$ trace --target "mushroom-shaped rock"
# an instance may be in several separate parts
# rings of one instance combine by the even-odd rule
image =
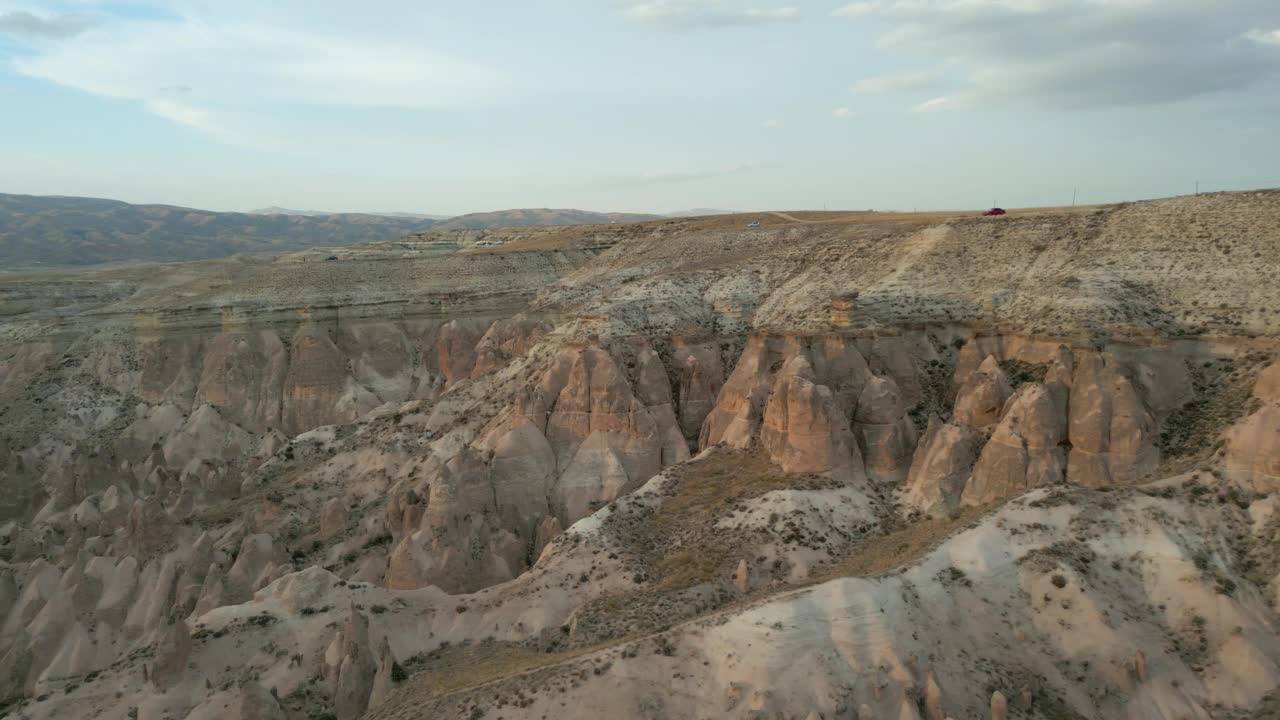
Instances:
[[[771,459],[787,472],[800,473],[825,473],[852,480],[864,479],[861,454],[843,413],[836,406],[830,388],[813,383],[813,371],[805,355],[796,355],[787,361],[774,380],[773,389],[765,409],[760,435],[762,445],[769,452]]]
[[[238,720],[287,720],[287,716],[274,695],[259,684],[250,682],[241,686],[237,704],[238,710]]]
[[[972,428],[946,423],[933,414],[914,454],[906,485],[904,504],[927,514],[953,512],[960,504],[961,495],[985,440],[981,433]]]
[[[288,363],[288,351],[278,335],[268,330],[249,332],[237,327],[231,327],[212,339],[205,350],[202,370],[195,397],[197,403],[207,403],[217,408],[231,421],[253,432],[284,436],[273,429],[281,425],[281,400],[284,378]],[[275,449],[265,454],[255,455],[259,461],[275,454]]]
[[[918,437],[915,426],[907,415],[902,395],[897,385],[891,378],[875,376],[869,379],[860,394],[854,417],[854,429],[865,464],[867,476],[877,483],[895,483],[904,481],[909,472]]]
[[[718,344],[713,342],[693,343],[678,337],[674,342],[673,354],[678,372],[678,391],[676,399],[681,430],[687,438],[696,440],[704,421],[715,405],[722,386],[725,382],[723,362]]]
[[[197,408],[178,431],[169,437],[164,444],[164,455],[169,467],[181,468],[196,460],[216,460],[234,463],[253,449],[253,439],[251,435],[239,427],[227,421],[212,405],[205,404]]]
[[[1267,403],[1261,408],[1229,429],[1225,435],[1225,468],[1228,478],[1236,484],[1257,492],[1268,493],[1280,490],[1280,403]]]
[[[365,713],[373,687],[376,664],[370,653],[368,619],[352,605],[337,641],[336,669],[334,679],[334,713],[338,720],[354,720]]]
[[[1014,395],[1002,421],[983,450],[973,470],[971,478],[962,495],[962,502],[969,505],[982,505],[1040,486],[1061,482],[1065,474],[1065,454],[1060,445],[1065,436],[1065,424],[1051,393],[1043,384],[1025,384]]]
[[[1280,404],[1280,362],[1275,362],[1260,373],[1255,384],[1254,396],[1263,402],[1276,403]]]
[[[539,524],[535,539],[533,558],[540,557],[545,547],[563,532],[563,527],[558,518],[551,515],[546,515]]]
[[[114,528],[123,526],[134,501],[134,496],[128,488],[117,485],[113,485],[105,490],[99,499],[98,508],[105,522]]]
[[[321,510],[319,525],[319,539],[324,540],[330,539],[341,532],[346,527],[347,506],[340,497],[335,497],[326,502]]]
[[[222,568],[218,563],[212,563],[206,572],[199,596],[193,608],[192,617],[199,617],[208,611],[226,604],[225,599],[225,589]]]
[[[976,371],[971,374],[958,391],[954,407],[954,423],[977,428],[986,428],[998,423],[1006,403],[1013,391],[1007,376],[993,355],[988,355]]]
[[[285,562],[284,554],[274,543],[270,535],[264,533],[246,536],[242,542],[234,563],[227,573],[225,580],[226,601],[230,603],[244,602],[252,598],[254,592],[271,580],[273,572]]]
[[[126,525],[128,543],[135,554],[146,555],[158,549],[172,538],[173,520],[165,511],[162,501],[158,496],[153,494],[142,500],[137,500],[133,503]]]
[[[1006,697],[999,691],[995,691],[992,695],[990,704],[991,714],[991,720],[1006,720],[1008,713],[1008,703]]]
[[[934,673],[931,671],[927,674],[924,694],[925,708],[927,720],[945,720],[946,716],[943,710],[943,696],[941,688]]]
[[[368,710],[373,710],[384,702],[390,696],[395,684],[395,676],[396,660],[385,637],[381,643],[376,661],[376,667],[368,702]]]
[[[741,559],[734,573],[733,578],[734,585],[736,589],[740,594],[744,594],[748,592],[750,585],[750,572],[746,559]]]
[[[149,679],[156,688],[162,691],[172,686],[185,673],[188,659],[192,650],[192,639],[186,623],[180,619],[175,619],[169,626],[157,645],[149,673]]]
[[[1031,685],[1024,685],[1020,690],[1018,696],[1018,706],[1024,711],[1030,710],[1032,706],[1034,698],[1034,692]]]
[[[1156,424],[1132,381],[1126,375],[1118,360],[1109,354],[1084,353],[1078,360],[1073,376],[1070,397],[1069,435],[1072,448],[1068,460],[1068,478],[1073,482],[1094,487],[1139,479],[1155,468],[1159,461],[1159,453],[1154,444]]]
[[[476,447],[490,450],[490,477],[497,511],[506,526],[516,531],[521,537],[531,539],[536,535],[537,524],[549,511],[548,497],[556,479],[557,463],[553,449],[541,429],[541,424],[527,417],[516,408],[512,408],[511,414],[480,441]],[[545,412],[541,422],[545,423]]]
[[[762,336],[755,336],[749,339],[732,373],[720,391],[715,407],[708,414],[701,430],[699,446],[703,448],[722,443],[739,448],[749,448],[757,433],[771,384],[768,340]]]

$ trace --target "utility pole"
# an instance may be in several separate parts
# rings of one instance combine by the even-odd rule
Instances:
[[[1198,196],[1200,193],[1200,188],[1199,190],[1200,182],[1196,179],[1195,186],[1195,194]]]
[[[1078,188],[1074,188],[1073,191],[1073,195],[1072,204],[1073,208],[1076,205],[1078,192]]]

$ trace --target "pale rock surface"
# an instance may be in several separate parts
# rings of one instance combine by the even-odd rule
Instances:
[[[140,343],[138,349],[140,372],[136,389],[137,396],[150,403],[172,403],[183,409],[190,408],[198,381],[199,361],[203,350],[200,337],[153,337]]]
[[[163,447],[164,456],[168,467],[178,469],[186,467],[192,463],[207,460],[226,462],[238,459],[253,448],[252,438],[246,431],[226,421],[212,405],[204,404],[195,410],[179,430],[168,438]]]
[[[1000,421],[1002,412],[1013,391],[1008,378],[993,355],[988,355],[979,367],[959,388],[954,406],[953,421],[957,424],[981,429],[994,426]]]
[[[380,404],[377,396],[357,384],[349,372],[347,359],[323,328],[303,325],[295,334],[290,345],[288,369],[283,379],[282,402],[282,426],[286,433],[300,433],[322,426],[351,422]]]
[[[746,559],[741,559],[734,573],[733,578],[734,585],[739,594],[746,594],[750,587],[751,578],[750,577],[750,570],[748,565]]]
[[[990,706],[991,706],[990,713],[991,720],[1006,720],[1008,713],[1008,703],[1004,694],[999,691],[996,691],[992,694]]]
[[[15,717],[149,719],[342,715],[470,716],[472,704],[504,717],[849,717],[987,717],[996,687],[1025,715],[1063,704],[1081,718],[1198,718],[1251,712],[1280,684],[1275,608],[1279,581],[1244,571],[1243,556],[1270,575],[1275,498],[1228,494],[1208,469],[1257,494],[1277,490],[1278,365],[1259,374],[1253,406],[1214,456],[1209,436],[1192,474],[1134,490],[1161,462],[1155,439],[1190,402],[1236,395],[1201,396],[1200,378],[1274,352],[1277,193],[1213,195],[990,221],[778,223],[746,233],[713,220],[497,232],[515,251],[456,251],[483,233],[385,243],[292,257],[17,275],[0,283],[0,700]],[[717,471],[718,486],[667,491],[693,440],[753,449],[797,471],[834,466],[847,430],[875,480],[906,483],[903,507],[940,508],[922,537],[895,517],[884,489],[762,469],[754,479]],[[465,655],[489,637],[496,661],[511,647],[553,664],[533,676],[575,678],[546,694],[518,674],[435,703],[422,694],[436,668],[393,688],[394,658],[427,657],[448,642],[467,672],[485,673]],[[653,541],[715,565],[696,588],[665,587]],[[967,476],[966,501],[1009,500],[1003,508],[962,527],[942,518]],[[711,508],[657,539],[645,523],[703,493]],[[1002,405],[999,366],[1012,361],[1046,375]],[[615,648],[632,622],[652,616],[671,628]],[[933,420],[916,448],[910,420],[925,411],[954,421]],[[680,547],[698,521],[715,534],[707,547]],[[1057,480],[1110,487],[1106,495],[1073,488],[1026,489]],[[527,699],[492,712],[494,697]]]
[[[686,438],[696,440],[707,416],[713,409],[725,380],[725,372],[719,346],[713,342],[697,342],[678,337],[673,340],[674,365],[678,370],[678,411],[681,429]]]
[[[441,373],[444,377],[447,385],[452,385],[470,376],[475,368],[476,358],[476,346],[486,329],[476,327],[473,323],[456,320],[449,320],[438,330],[437,363]]]
[[[815,384],[812,366],[804,355],[798,354],[787,361],[775,376],[760,430],[761,443],[774,462],[786,472],[826,474],[851,481],[865,480],[861,454],[846,417],[837,407],[831,390],[825,386]]]
[[[177,618],[169,626],[157,646],[154,661],[150,664],[149,677],[151,682],[158,690],[165,691],[187,672],[187,663],[192,651],[192,641],[189,629],[183,620]]]
[[[205,352],[195,400],[215,407],[233,422],[250,431],[263,432],[281,426],[281,401],[289,355],[279,337],[274,332],[233,330],[218,335],[211,340]]]
[[[931,415],[926,430],[917,447],[905,487],[904,504],[927,515],[951,513],[960,506],[961,496],[986,439],[982,434],[970,428],[944,422],[935,415]]]
[[[326,655],[326,661],[329,665],[334,689],[333,705],[335,716],[340,720],[355,720],[363,715],[368,708],[370,696],[373,690],[377,667],[369,646],[369,632],[368,619],[353,606],[348,611],[346,622],[334,638]]]
[[[240,688],[237,711],[239,720],[287,720],[287,716],[274,696],[267,690],[257,683],[247,683]]]
[[[342,324],[335,343],[347,357],[354,381],[374,395],[379,403],[402,402],[412,397],[416,378],[412,345],[404,330],[397,323],[362,321]]]
[[[1113,355],[1087,352],[1078,356],[1070,390],[1070,435],[1071,449],[1068,460],[1068,478],[1079,485],[1098,486],[1137,480],[1154,469],[1159,460],[1159,452],[1154,443],[1155,423],[1133,383],[1125,374]]]
[[[385,637],[381,642],[376,658],[376,666],[372,686],[367,704],[367,709],[372,710],[384,703],[394,689],[393,670],[396,662],[388,641]]]
[[[1252,396],[1262,403],[1258,410],[1229,429],[1225,435],[1225,472],[1233,482],[1257,492],[1269,493],[1280,491],[1280,363],[1275,363],[1260,373]]]
[[[908,475],[918,439],[917,431],[906,411],[905,402],[896,382],[890,378],[877,376],[868,381],[860,394],[854,416],[854,430],[865,462],[867,475],[876,483],[901,483]]]
[[[1066,454],[1061,445],[1066,436],[1067,426],[1049,389],[1041,384],[1028,383],[1023,385],[1010,400],[1003,419],[984,448],[972,470],[971,479],[964,489],[961,500],[964,504],[982,505],[1041,486],[1061,483],[1065,477]]]
[[[715,407],[708,413],[700,434],[699,447],[706,448],[720,443],[739,448],[749,448],[758,433],[771,384],[768,338],[761,336],[752,336],[748,341],[729,377],[720,391]]]

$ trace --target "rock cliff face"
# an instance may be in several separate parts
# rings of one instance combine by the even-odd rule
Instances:
[[[1225,471],[1232,480],[1256,492],[1271,493],[1280,490],[1280,362],[1269,367],[1260,374],[1253,393],[1258,409],[1229,430],[1225,436],[1226,446]]]
[[[988,717],[1000,705],[1009,716],[1206,717],[1213,707],[1248,708],[1280,684],[1274,552],[1280,470],[1280,324],[1267,283],[1248,298],[1213,281],[1228,263],[1241,278],[1264,278],[1277,245],[1257,228],[1280,216],[1280,194],[1184,199],[996,222],[963,219],[929,225],[909,217],[776,226],[748,235],[712,219],[541,232],[492,249],[423,249],[413,242],[350,248],[338,263],[311,262],[312,254],[169,268],[163,281],[137,268],[4,279],[0,331],[0,697],[14,717],[265,718],[511,715],[726,717]],[[1218,246],[1177,234],[1202,215],[1233,253],[1188,261]],[[673,679],[689,683],[689,707],[677,708],[650,690]],[[564,689],[550,698],[521,678],[546,678]],[[1163,217],[1173,229],[1154,240],[1146,229]],[[998,234],[1004,255],[985,255]]]

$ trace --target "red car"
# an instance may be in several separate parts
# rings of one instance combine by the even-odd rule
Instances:
[[[984,212],[982,216],[1002,216],[1007,214],[1007,211],[1005,209],[996,207],[998,208],[992,208]]]

